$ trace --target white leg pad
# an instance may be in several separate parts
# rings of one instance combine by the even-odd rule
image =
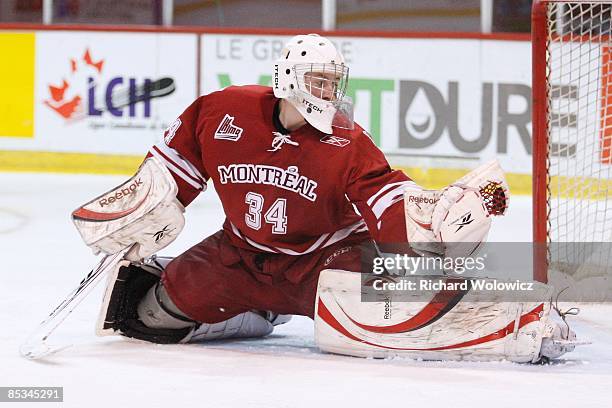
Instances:
[[[193,331],[194,332],[183,341],[191,343],[212,340],[235,338],[262,337],[272,333],[274,327],[272,323],[259,314],[254,312],[248,312],[242,313],[227,320],[220,322],[211,324],[203,323]]]
[[[458,301],[455,305],[421,301],[407,302],[394,302],[392,295],[377,302],[363,302],[361,296],[361,278],[359,273],[337,270],[325,270],[320,275],[316,300],[315,321],[315,341],[322,351],[353,356],[381,358],[399,355],[417,359],[485,361],[506,360],[518,362],[536,362],[539,358],[545,323],[549,313],[549,304],[552,288],[547,285],[534,283],[538,302],[498,302],[490,301],[476,302]]]

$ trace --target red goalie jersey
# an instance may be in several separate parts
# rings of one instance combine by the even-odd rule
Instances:
[[[248,249],[293,255],[306,254],[357,234],[367,240],[368,234],[378,242],[406,242],[406,235],[403,208],[403,190],[411,181],[403,172],[391,170],[384,156],[361,127],[356,125],[354,130],[334,130],[333,135],[324,134],[307,124],[291,133],[283,128],[278,118],[278,99],[273,96],[272,88],[259,86],[235,86],[198,98],[166,131],[164,141],[152,147],[149,154],[161,159],[172,173],[179,187],[178,199],[187,206],[212,180],[221,200],[226,216],[224,228],[234,245]]]

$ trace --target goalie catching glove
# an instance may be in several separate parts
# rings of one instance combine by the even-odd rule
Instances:
[[[442,190],[424,190],[417,187],[407,188],[404,196],[407,233],[408,240],[412,248],[421,255],[430,256],[467,256],[477,251],[482,242],[486,241],[491,222],[491,215],[504,215],[508,206],[509,190],[504,174],[497,161],[492,161],[477,168]]]
[[[135,175],[123,184],[83,205],[72,213],[72,219],[84,242],[97,254],[101,252],[107,254],[114,254],[125,248],[134,245],[126,255],[126,259],[134,261],[150,256],[173,242],[184,227],[183,207],[176,197],[178,187],[168,169],[155,158],[150,156],[141,166]]]

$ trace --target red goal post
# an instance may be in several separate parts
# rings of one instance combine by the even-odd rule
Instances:
[[[593,250],[583,250],[580,243],[610,242],[612,237],[612,98],[612,1],[550,0],[534,0],[532,12],[533,172],[533,235],[535,246],[535,279],[546,283],[550,271],[571,268],[588,263],[609,270],[609,254],[597,254],[594,260]]]

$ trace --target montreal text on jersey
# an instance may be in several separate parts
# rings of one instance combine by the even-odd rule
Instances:
[[[265,165],[247,164],[232,164],[228,166],[222,165],[218,166],[219,177],[222,184],[233,183],[243,183],[273,185],[283,189],[295,192],[301,196],[313,202],[317,200],[317,195],[314,191],[318,184],[304,176],[299,174],[299,170],[297,166],[289,166],[286,170],[278,167]]]

